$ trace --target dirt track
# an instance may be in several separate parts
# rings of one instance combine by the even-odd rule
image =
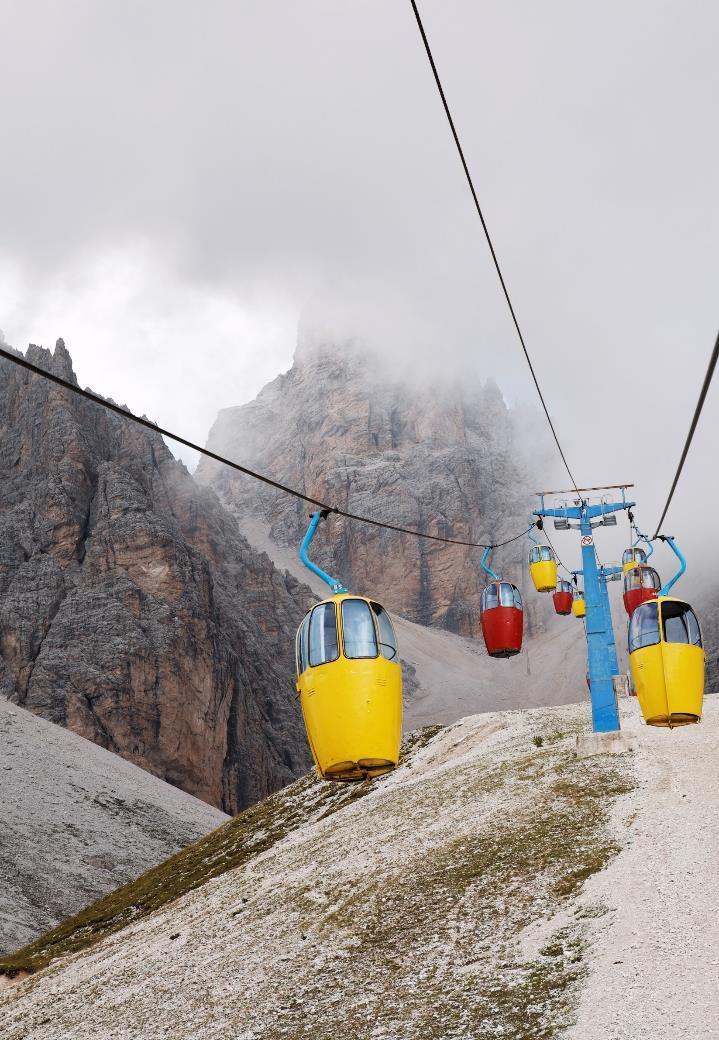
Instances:
[[[590,955],[591,973],[583,991],[577,1027],[571,1032],[571,1040],[711,1040],[719,1037],[719,722],[719,697],[705,697],[705,718],[699,726],[670,731],[650,729],[640,724],[636,706],[623,727],[638,734],[634,763],[637,787],[617,802],[611,825],[623,850],[605,871],[588,880],[584,897],[606,905],[610,912],[596,921]]]

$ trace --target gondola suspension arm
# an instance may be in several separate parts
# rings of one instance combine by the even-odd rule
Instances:
[[[678,571],[660,590],[658,594],[660,597],[667,596],[672,588],[679,579],[686,571],[686,560],[682,553],[677,546],[673,536],[668,536],[658,535],[659,539],[667,543],[680,561],[680,567]]]
[[[489,575],[492,581],[501,581],[500,577],[488,566],[488,559],[491,552],[494,547],[492,546],[487,546],[484,551],[481,561],[480,561],[482,569]]]
[[[308,550],[320,522],[329,514],[329,510],[313,511],[307,532],[301,544],[299,554],[304,565],[312,572],[328,584],[333,594],[342,594],[348,591],[339,581],[328,574],[308,557]]]

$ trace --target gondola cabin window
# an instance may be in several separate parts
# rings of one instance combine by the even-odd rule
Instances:
[[[508,582],[502,582],[500,586],[500,604],[504,607],[513,607],[517,609],[522,609],[522,604],[521,595],[518,589]]]
[[[554,560],[554,555],[550,547],[542,545],[533,547],[530,551],[529,560],[530,563],[548,562]]]
[[[497,586],[496,584],[490,584],[484,590],[481,599],[481,610],[484,611],[493,609],[499,606],[499,598]]]
[[[640,565],[626,573],[624,580],[625,591],[634,591],[642,588],[659,590],[661,583],[659,576],[653,568],[645,565]]]
[[[296,649],[297,669],[298,676],[302,674],[306,669],[308,665],[308,657],[307,638],[310,615],[308,614],[304,619],[297,633]]]
[[[330,602],[321,604],[314,608],[311,615],[309,634],[309,664],[313,667],[337,660],[339,655],[336,612],[334,603]]]
[[[357,599],[350,599],[342,601],[342,623],[344,650],[344,656],[351,659],[366,658],[374,658],[378,656],[376,635],[371,611],[367,602]]]
[[[678,601],[661,603],[661,610],[665,642],[672,643],[682,643],[701,647],[702,643],[699,625],[695,614],[687,604]]]
[[[389,660],[394,660],[397,655],[397,642],[392,622],[388,613],[379,603],[371,602],[371,608],[376,620],[380,644],[380,651],[383,657]]]
[[[629,652],[660,643],[659,619],[658,614],[658,605],[656,601],[649,601],[636,609],[632,615],[629,628]]]

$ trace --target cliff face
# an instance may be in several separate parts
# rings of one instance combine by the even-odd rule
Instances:
[[[211,490],[200,488],[157,436],[4,361],[0,375],[0,693],[45,718],[68,727],[202,799],[233,813],[296,777],[308,766],[308,753],[292,683],[292,645],[288,637],[303,614],[306,592],[295,580],[276,571],[268,559],[253,552]],[[34,363],[74,380],[70,356],[60,339],[54,353],[32,345],[27,354]]]
[[[338,507],[403,526],[466,541],[498,541],[521,530],[529,514],[528,479],[520,456],[514,418],[494,383],[459,384],[418,391],[388,375],[376,360],[351,347],[299,348],[292,370],[268,384],[253,403],[221,411],[211,431],[208,446]],[[372,591],[389,607],[417,622],[443,626],[462,635],[479,636],[479,597],[487,579],[480,567],[481,551],[422,540],[331,516],[316,537],[313,552],[318,561],[356,591]],[[272,537],[280,544],[297,544],[306,528],[309,507],[203,458],[197,478],[211,486],[240,516],[255,515],[270,523]],[[495,554],[492,565],[510,579],[519,580],[529,544],[526,538]]]

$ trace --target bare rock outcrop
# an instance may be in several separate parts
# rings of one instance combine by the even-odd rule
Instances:
[[[202,799],[233,813],[300,775],[310,763],[292,681],[292,633],[305,608],[307,590],[251,549],[212,491],[198,486],[182,464],[174,459],[162,438],[3,360],[0,378],[0,694],[50,720],[70,728]],[[27,357],[36,364],[75,381],[70,357],[61,339],[53,352],[31,345]]]
[[[354,345],[314,345],[300,345],[292,369],[265,387],[254,402],[221,411],[210,433],[209,447],[341,508],[406,527],[464,541],[497,543],[521,530],[529,514],[528,478],[517,432],[517,416],[508,407],[493,381],[445,383],[430,389],[413,387],[411,378],[398,379]],[[318,535],[314,552],[319,562],[357,590],[371,590],[390,607],[415,622],[443,626],[464,636],[479,636],[479,597],[487,579],[480,567],[481,551],[446,545],[332,517]],[[255,514],[271,524],[272,539],[283,545],[296,544],[306,527],[308,506],[204,458],[198,469],[197,478],[209,485],[242,517]],[[525,538],[497,552],[492,562],[508,576],[520,580],[529,542]]]

